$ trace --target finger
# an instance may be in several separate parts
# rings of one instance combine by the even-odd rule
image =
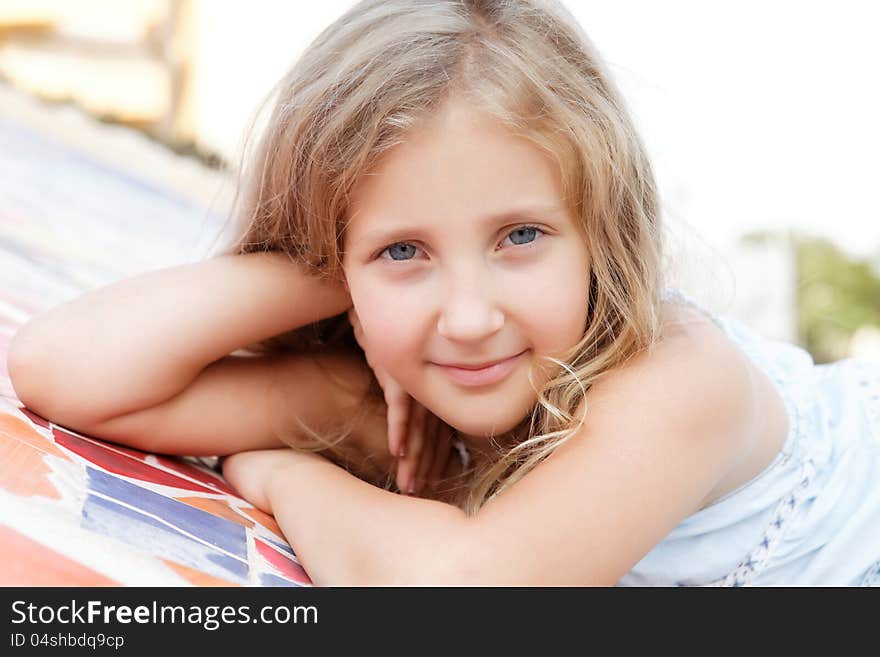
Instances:
[[[400,456],[404,446],[409,417],[412,407],[412,398],[396,381],[380,370],[384,398],[388,409],[389,423],[389,449],[395,457]]]
[[[452,444],[454,436],[454,430],[443,422],[436,442],[435,451],[432,467],[428,476],[428,480],[432,489],[435,487],[445,471],[452,449]]]
[[[416,477],[416,495],[425,490],[425,484],[427,483],[428,475],[437,453],[438,432],[440,428],[440,422],[436,415],[429,413],[425,423],[425,441],[422,447],[422,454],[416,466],[415,479]]]
[[[415,444],[414,434],[421,432],[421,415],[418,403],[414,402],[411,406],[404,441],[397,464],[397,477],[398,487],[401,492],[405,494],[410,494],[412,485],[412,450]]]
[[[432,413],[428,413],[425,421],[424,436],[425,438],[420,459],[416,465],[415,482],[415,491],[417,495],[424,491],[428,472],[430,471],[436,451],[435,446],[438,438],[437,433],[440,427],[438,418]]]
[[[412,404],[410,396],[402,391],[386,390],[384,391],[387,408],[387,432],[389,449],[393,457],[400,457],[405,449],[404,445],[407,433]]]
[[[426,410],[421,404],[415,403],[410,414],[410,420],[405,455],[398,461],[398,484],[400,489],[409,495],[414,492],[414,475],[421,453],[424,442],[424,425]]]

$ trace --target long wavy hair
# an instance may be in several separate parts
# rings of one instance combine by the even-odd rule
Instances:
[[[362,0],[333,22],[309,45],[265,101],[275,101],[256,149],[244,148],[233,216],[238,230],[225,252],[284,251],[315,275],[341,280],[343,244],[350,190],[387,150],[405,141],[412,130],[428,121],[454,93],[556,158],[567,204],[581,231],[590,258],[588,318],[582,338],[561,359],[551,359],[558,373],[538,390],[533,410],[509,435],[514,440],[490,440],[494,457],[477,460],[439,496],[472,514],[493,497],[501,493],[575,435],[587,417],[585,395],[596,378],[653,345],[659,339],[663,260],[658,198],[652,167],[619,93],[583,29],[564,6],[551,0]],[[251,351],[315,351],[338,345],[359,349],[344,313],[251,346]],[[316,440],[316,448],[339,443],[361,418],[355,417],[333,437],[306,429]],[[381,404],[382,394],[374,379],[364,399]]]

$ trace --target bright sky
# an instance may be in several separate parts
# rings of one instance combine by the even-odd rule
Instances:
[[[742,1],[725,3],[667,0],[660,2],[621,0],[568,2],[620,81],[655,160],[668,211],[678,214],[705,233],[722,235],[790,225],[833,237],[843,246],[859,254],[880,253],[880,212],[877,201],[880,143],[880,90],[877,70],[880,63],[880,40],[876,35],[880,10],[876,3],[848,0],[837,2]]]
[[[880,144],[880,91],[877,84],[880,46],[876,33],[880,8],[876,3],[848,0],[812,2],[742,0],[724,3],[689,0],[562,0],[577,17],[616,77],[654,160],[668,218],[694,226],[709,241],[719,244],[747,230],[772,230],[790,226],[835,238],[840,245],[859,255],[880,254],[880,213],[877,202]],[[237,9],[202,0],[200,36],[204,56],[216,60],[220,51],[228,53],[230,66],[212,66],[201,83],[207,90],[223,88],[227,119],[204,117],[207,140],[227,152],[237,144],[239,133],[228,126],[241,126],[260,94],[264,93],[306,43],[353,2],[339,0],[285,5],[267,0],[252,0]],[[230,79],[236,81],[236,94],[229,94]],[[216,104],[210,114],[219,117]]]

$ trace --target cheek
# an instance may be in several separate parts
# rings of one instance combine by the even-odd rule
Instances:
[[[577,342],[583,335],[586,323],[588,290],[588,274],[583,266],[575,262],[563,263],[569,266],[559,266],[558,262],[533,269],[518,282],[516,299],[517,317],[537,351],[547,354],[562,352]]]
[[[419,318],[425,316],[426,309],[422,308],[424,296],[406,292],[398,288],[392,289],[375,282],[356,292],[352,290],[353,303],[356,309],[373,359],[389,369],[395,369],[399,362],[412,362],[420,340]]]

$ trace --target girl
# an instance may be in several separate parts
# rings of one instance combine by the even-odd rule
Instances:
[[[225,455],[223,473],[246,498],[274,515],[316,584],[666,585],[745,584],[878,584],[880,576],[880,371],[854,360],[819,367],[796,346],[764,340],[733,320],[713,317],[664,284],[659,204],[651,167],[618,94],[583,31],[564,8],[552,2],[368,0],[359,3],[319,35],[280,83],[274,111],[242,184],[241,230],[227,252],[201,263],[158,271],[84,295],[31,321],[15,338],[8,365],[19,397],[38,412],[78,430],[160,452]]]

